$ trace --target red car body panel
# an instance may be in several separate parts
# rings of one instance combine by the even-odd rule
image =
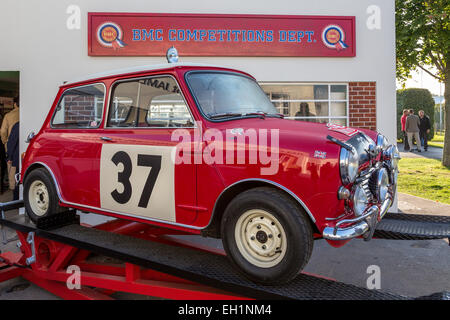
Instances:
[[[110,76],[61,86],[47,117],[39,133],[32,139],[22,162],[22,179],[29,171],[31,165],[44,164],[52,173],[57,184],[61,205],[96,213],[148,223],[195,233],[199,233],[210,224],[216,202],[225,189],[242,181],[254,180],[264,182],[281,188],[300,200],[305,209],[315,223],[320,234],[326,226],[335,226],[336,220],[327,222],[326,218],[336,218],[344,213],[344,200],[337,200],[337,190],[342,184],[339,168],[339,146],[325,138],[329,135],[347,141],[348,136],[331,130],[322,124],[273,118],[245,118],[231,121],[213,122],[206,120],[200,113],[185,81],[184,75],[191,70],[210,70],[243,73],[239,71],[224,68],[177,66],[159,70]],[[213,128],[225,133],[227,129],[240,128],[245,130],[253,128],[279,129],[279,169],[276,175],[261,175],[261,164],[196,164],[175,166],[175,193],[176,219],[175,223],[167,223],[163,221],[153,221],[137,216],[102,210],[100,202],[100,156],[103,144],[151,145],[174,146],[178,143],[170,139],[173,129],[155,129],[105,128],[105,114],[110,102],[105,103],[102,123],[98,129],[54,129],[50,127],[51,118],[62,94],[65,90],[82,85],[97,83],[102,83],[106,86],[105,100],[111,96],[110,87],[117,80],[151,75],[171,75],[176,79],[195,120],[200,122],[203,130]],[[369,130],[362,130],[376,142],[377,133]],[[323,159],[314,156],[316,151],[327,153]],[[342,245],[347,241],[329,242],[336,247]],[[112,141],[101,141],[104,136],[111,137]],[[203,149],[208,145],[204,142]]]

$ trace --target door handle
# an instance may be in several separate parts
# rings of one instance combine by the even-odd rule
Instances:
[[[101,137],[100,139],[104,141],[112,141],[113,139],[109,137]]]

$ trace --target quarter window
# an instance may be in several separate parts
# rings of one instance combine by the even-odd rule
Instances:
[[[95,84],[69,89],[65,91],[56,108],[51,124],[52,128],[98,128],[102,120],[103,107],[105,90],[103,84]]]
[[[194,123],[188,108],[176,82],[172,77],[164,76],[166,77],[156,77],[146,78],[117,83],[114,87],[110,107],[107,127],[114,127],[193,127]]]
[[[348,84],[283,84],[279,83],[275,84],[270,84],[266,83],[261,86],[277,109],[280,113],[284,114],[287,119],[325,123],[330,122],[342,125],[348,125]]]

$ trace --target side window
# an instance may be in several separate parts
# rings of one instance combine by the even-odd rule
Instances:
[[[105,91],[103,84],[95,84],[66,90],[61,98],[53,116],[51,124],[52,128],[98,128],[102,120],[102,117]]]
[[[192,117],[175,80],[170,77],[165,76],[163,77],[154,77],[123,82],[118,83],[114,86],[109,111],[107,127],[161,127],[165,128],[174,127],[192,127],[194,124]]]

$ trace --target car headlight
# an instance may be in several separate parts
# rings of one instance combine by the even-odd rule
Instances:
[[[398,171],[398,163],[401,158],[398,149],[395,145],[391,145],[385,150],[383,154],[384,160],[387,163],[391,170]]]
[[[386,150],[389,145],[388,139],[383,135],[382,134],[378,134],[377,139],[377,146],[379,146],[384,150]]]
[[[389,173],[387,169],[386,168],[382,168],[374,172],[370,179],[369,185],[372,192],[380,202],[384,202],[386,199],[388,195],[389,187]]]
[[[354,212],[356,216],[361,216],[364,212],[367,207],[369,200],[365,190],[359,185],[355,187],[352,200],[353,200],[353,206]]]
[[[349,184],[354,182],[357,176],[359,167],[359,158],[356,149],[352,148],[352,152],[345,148],[341,148],[340,157],[340,169],[341,179],[344,184]]]

